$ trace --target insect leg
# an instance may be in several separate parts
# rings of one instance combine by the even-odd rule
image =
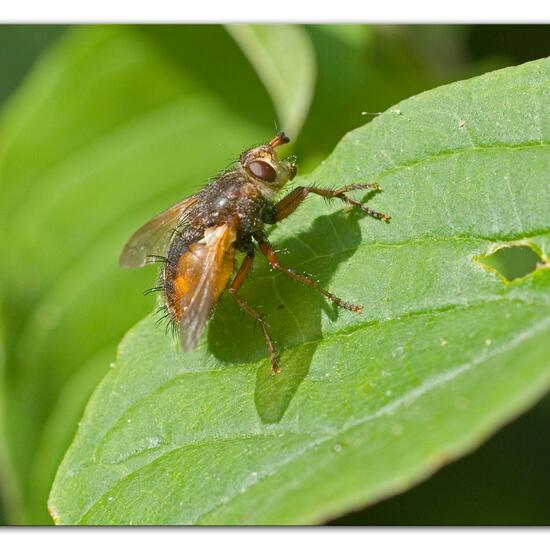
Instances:
[[[347,302],[337,297],[320,286],[318,282],[306,275],[298,272],[290,268],[281,265],[277,257],[275,252],[267,240],[261,240],[259,244],[260,249],[267,259],[271,267],[291,278],[317,291],[329,299],[342,308],[358,313],[362,312],[362,306]]]
[[[390,216],[376,211],[361,203],[347,196],[346,193],[350,191],[364,189],[381,190],[377,183],[364,183],[347,185],[334,190],[320,188],[308,186],[300,186],[296,188],[276,204],[272,219],[267,223],[274,223],[287,217],[294,212],[304,199],[311,193],[319,195],[329,199],[337,198],[348,204],[358,207],[367,214],[377,219],[389,222]]]
[[[229,293],[241,309],[257,321],[262,331],[267,348],[269,352],[272,366],[272,370],[274,374],[280,372],[277,354],[272,340],[267,329],[267,324],[257,310],[255,309],[238,295],[238,291],[245,279],[252,266],[255,254],[252,246],[249,252],[248,252],[239,269],[228,290]]]

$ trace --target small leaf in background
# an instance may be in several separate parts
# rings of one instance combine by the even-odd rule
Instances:
[[[315,88],[316,70],[315,52],[308,34],[302,27],[293,25],[227,25],[227,29],[242,49],[257,72],[273,100],[281,127],[292,139],[296,139],[306,118]]]
[[[122,341],[114,369],[101,383],[88,405],[81,427],[59,470],[50,497],[50,510],[58,524],[296,524],[320,522],[407,488],[474,447],[505,422],[529,406],[549,389],[550,367],[547,344],[550,333],[549,217],[550,119],[544,107],[550,94],[550,60],[546,59],[433,90],[404,101],[362,128],[348,134],[328,159],[309,177],[298,181],[326,186],[361,181],[379,181],[384,191],[370,200],[371,206],[393,216],[389,225],[312,198],[270,236],[276,247],[289,249],[286,264],[318,275],[320,282],[346,299],[364,304],[363,316],[338,311],[308,290],[269,271],[261,261],[242,294],[253,304],[262,304],[281,352],[282,375],[267,377],[268,361],[260,335],[250,336],[251,327],[227,298],[222,301],[198,350],[182,355],[175,341],[146,317]],[[545,264],[526,276],[507,283],[476,261],[498,247],[527,242],[538,251]]]

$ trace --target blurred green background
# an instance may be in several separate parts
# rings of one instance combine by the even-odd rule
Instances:
[[[151,297],[143,298],[139,291],[152,285],[154,274],[149,270],[134,276],[118,274],[115,255],[131,230],[165,206],[191,192],[245,146],[270,136],[276,121],[290,131],[302,174],[314,168],[347,132],[363,124],[396,102],[435,86],[550,55],[550,26],[501,25],[307,26],[275,30],[206,26],[88,27],[0,25],[0,103],[0,242],[5,253],[0,261],[0,371],[3,380],[0,398],[0,521],[6,523],[49,523],[45,501],[57,466],[72,437],[89,394],[107,371],[121,335],[154,306]],[[549,524],[550,518],[549,440],[543,436],[550,417],[550,398],[546,398],[527,414],[507,426],[473,454],[443,468],[431,478],[406,493],[333,521],[341,525],[372,525]],[[538,259],[530,249],[520,248],[499,252],[485,262],[509,279],[531,272]],[[170,111],[154,121],[155,110],[166,101],[177,113],[188,108],[189,128],[172,128]],[[150,143],[132,143],[132,122],[149,125]],[[168,147],[181,148],[182,165],[164,166],[161,152]],[[142,147],[144,166],[126,166],[124,154]],[[89,158],[74,160],[90,144]],[[169,173],[156,180],[155,169]],[[127,211],[116,208],[127,200]]]

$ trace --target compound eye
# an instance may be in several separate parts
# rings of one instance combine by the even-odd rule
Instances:
[[[277,175],[275,169],[271,165],[266,162],[262,161],[252,161],[247,167],[251,174],[260,179],[266,182],[275,182]]]

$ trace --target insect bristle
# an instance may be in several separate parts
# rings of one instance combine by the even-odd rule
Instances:
[[[146,296],[152,293],[159,292],[165,292],[166,290],[163,284],[162,286],[160,286],[152,287],[143,291],[143,295]]]
[[[169,261],[167,257],[158,255],[148,255],[146,256],[147,260],[146,264],[163,263],[168,263]]]
[[[173,319],[166,305],[161,305],[154,311],[154,315],[163,314],[156,318],[155,327],[157,327],[164,323],[165,331],[166,335],[170,329],[174,335],[175,334],[176,324]]]

